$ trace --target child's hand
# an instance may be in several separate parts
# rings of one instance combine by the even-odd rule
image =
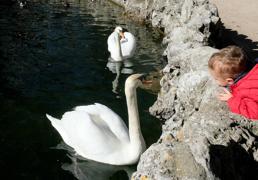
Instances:
[[[224,92],[219,93],[217,97],[218,97],[219,100],[224,101],[228,101],[233,95],[225,88],[223,88],[223,90]]]

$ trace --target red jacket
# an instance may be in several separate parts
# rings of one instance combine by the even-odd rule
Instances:
[[[236,83],[230,86],[231,92],[233,96],[228,101],[228,105],[231,111],[234,113],[240,114],[250,119],[257,120],[258,120],[258,65],[257,63],[248,74]]]

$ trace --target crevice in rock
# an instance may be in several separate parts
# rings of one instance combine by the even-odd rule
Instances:
[[[219,145],[211,145],[210,148],[210,166],[212,171],[215,175],[218,178],[222,180],[243,180],[258,179],[257,173],[258,171],[258,164],[242,146],[235,142],[231,141],[227,146]]]

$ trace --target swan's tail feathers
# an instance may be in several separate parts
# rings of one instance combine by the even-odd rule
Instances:
[[[69,145],[70,147],[71,145],[69,137],[66,132],[64,127],[63,126],[62,121],[47,114],[46,113],[46,117],[50,120],[53,127],[58,131],[65,143]]]
[[[50,120],[52,125],[57,129],[56,126],[61,126],[61,121],[59,119],[55,118],[48,114],[46,114],[46,117]]]
[[[55,118],[48,114],[46,114],[46,116],[51,122],[51,123],[57,120],[59,120]]]

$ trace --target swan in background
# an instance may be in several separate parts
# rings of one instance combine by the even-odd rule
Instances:
[[[67,112],[63,115],[61,120],[55,118],[47,114],[46,116],[51,122],[54,128],[59,132],[65,143],[72,147],[79,155],[88,159],[109,164],[118,165],[124,165],[136,163],[146,147],[141,131],[140,126],[138,109],[136,92],[136,88],[142,85],[142,81],[140,79],[144,76],[141,74],[133,74],[126,79],[125,86],[125,93],[127,102],[129,130],[122,119],[110,109],[104,105],[95,103],[94,105],[82,106],[77,106],[73,111]]]
[[[129,32],[124,32],[126,31],[122,28],[118,26],[119,27],[116,27],[113,33],[109,36],[107,41],[108,45],[108,51],[110,52],[112,60],[115,61],[121,61],[124,59],[126,59],[132,57],[135,51],[136,47],[136,40],[133,34]]]

